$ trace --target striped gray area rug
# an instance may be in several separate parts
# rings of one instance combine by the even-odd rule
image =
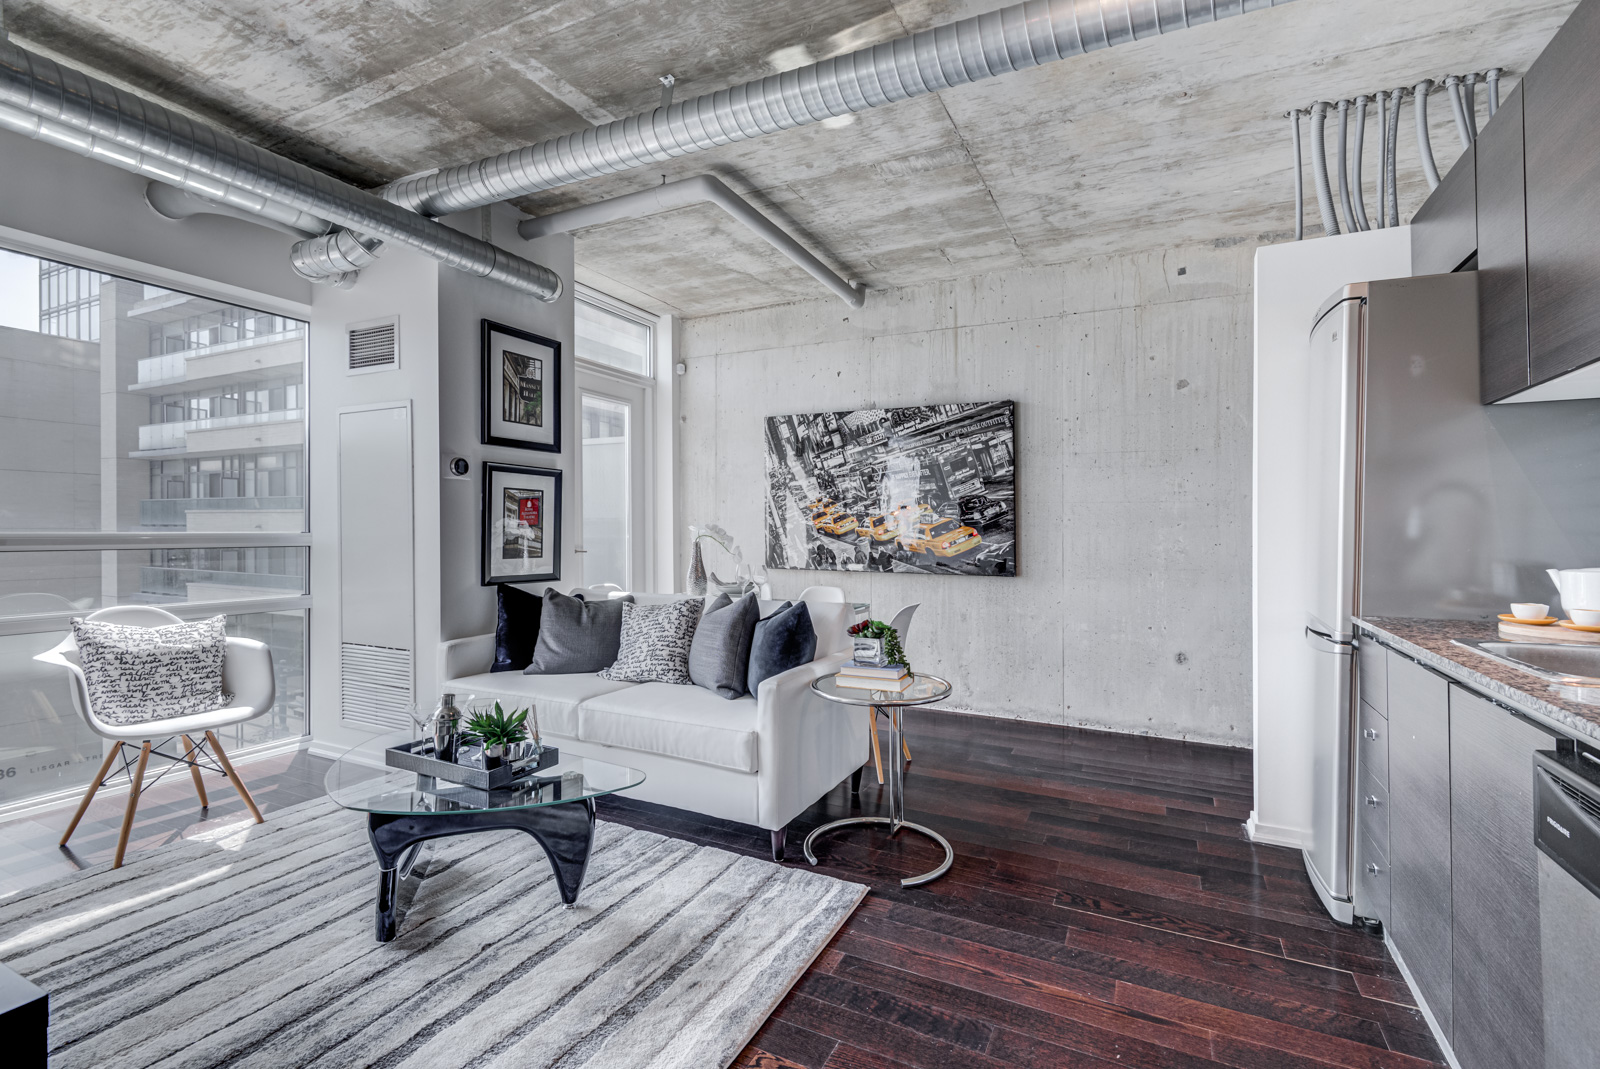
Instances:
[[[321,799],[274,814],[266,825],[233,825],[220,835],[161,848],[124,866],[52,882],[0,903],[0,960],[51,993],[51,1067],[284,1069],[288,1067],[512,1067],[702,1069],[727,1066],[859,903],[866,887],[601,821],[578,909],[562,909],[547,860],[533,839],[519,832],[483,833],[436,841],[397,939],[378,945],[372,930],[377,873],[362,817]]]

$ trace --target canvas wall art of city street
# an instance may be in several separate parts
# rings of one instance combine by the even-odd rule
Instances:
[[[1016,574],[1015,402],[997,401],[767,417],[766,424],[766,565],[775,568],[1011,576]]]

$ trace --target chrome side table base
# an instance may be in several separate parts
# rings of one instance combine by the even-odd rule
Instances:
[[[900,880],[903,887],[915,887],[931,882],[949,872],[955,856],[952,846],[943,836],[929,828],[904,820],[904,805],[901,715],[904,707],[896,704],[873,705],[873,715],[886,714],[890,722],[889,753],[893,756],[886,769],[886,784],[889,794],[890,816],[856,817],[840,819],[818,827],[806,837],[803,847],[804,856],[811,865],[819,864],[813,846],[819,838],[836,830],[858,826],[887,826],[891,837],[904,829],[926,836],[941,846],[945,855],[943,861],[931,871]]]
[[[835,830],[852,826],[871,825],[880,825],[888,827],[892,836],[902,829],[914,831],[931,839],[943,848],[945,855],[944,859],[935,869],[923,874],[901,879],[902,887],[919,886],[930,882],[944,875],[951,867],[955,856],[952,846],[942,835],[924,826],[911,822],[899,821],[886,817],[857,817],[837,820],[816,828],[806,838],[803,849],[807,861],[813,865],[819,864],[812,845],[818,838]]]

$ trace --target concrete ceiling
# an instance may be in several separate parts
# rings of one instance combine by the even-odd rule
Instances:
[[[1181,243],[1283,240],[1293,224],[1287,107],[1415,82],[1422,77],[1502,65],[1519,78],[1576,4],[1576,0],[1301,0],[1286,6],[881,108],[840,127],[806,127],[519,200],[534,215],[705,172],[720,174],[848,276],[877,288]],[[257,142],[363,185],[474,158],[653,107],[659,98],[658,75],[675,74],[681,99],[1000,6],[997,0],[478,0],[5,0],[9,26],[19,41],[144,92]],[[713,208],[701,206],[593,228],[577,235],[582,275],[664,310],[695,316],[820,296],[816,282]],[[1406,109],[1401,155],[1403,213],[1408,217],[1425,195]],[[1443,170],[1460,150],[1447,104],[1434,97],[1434,146]]]

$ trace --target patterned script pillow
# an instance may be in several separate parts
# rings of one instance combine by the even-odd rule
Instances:
[[[225,617],[220,615],[206,620],[158,627],[133,626],[74,618],[72,625],[93,713],[107,723],[124,725],[214,710],[228,706],[233,698],[222,691],[222,667],[226,648]]]
[[[623,604],[619,653],[614,663],[598,673],[604,679],[634,682],[655,681],[686,685],[692,682],[688,666],[691,645],[703,608],[703,598],[689,598],[662,604]]]

